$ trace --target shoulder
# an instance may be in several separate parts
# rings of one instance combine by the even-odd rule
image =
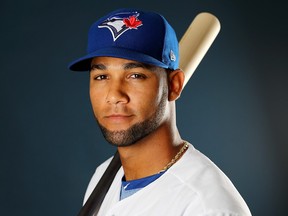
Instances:
[[[220,215],[238,215],[232,212],[238,213],[241,215],[251,215],[249,210],[245,202],[242,197],[228,177],[206,156],[196,149],[190,144],[188,150],[178,162],[172,167],[168,171],[169,174],[184,187],[189,191],[197,196],[198,206],[201,206],[202,210],[206,212],[212,212],[217,211],[228,212],[230,213]],[[194,209],[195,208],[194,204],[192,205]],[[207,215],[213,215],[212,213]]]

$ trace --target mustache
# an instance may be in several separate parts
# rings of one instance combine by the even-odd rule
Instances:
[[[108,106],[104,109],[102,113],[104,117],[105,116],[120,115],[128,116],[135,112],[136,111],[131,108],[123,105],[117,105],[117,104],[113,106]]]

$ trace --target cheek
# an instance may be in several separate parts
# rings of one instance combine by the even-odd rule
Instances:
[[[162,83],[160,83],[159,86],[154,87],[153,90],[147,92],[147,100],[151,101],[149,102],[150,106],[154,106],[154,107],[159,105],[163,99],[163,98],[167,98],[167,85],[165,85]]]
[[[92,92],[91,88],[89,93],[90,95],[90,100],[95,117],[96,115],[97,117],[97,112],[99,112],[101,101],[102,100],[100,96],[101,94],[100,95],[97,91],[93,90]]]
[[[145,116],[150,116],[154,114],[155,110],[157,110],[160,104],[163,97],[163,93],[157,89],[152,90],[150,91],[148,90],[146,91],[142,94],[135,94],[134,99],[134,100],[132,99],[131,101],[134,101],[134,107],[138,109],[137,111],[142,113],[144,117]]]

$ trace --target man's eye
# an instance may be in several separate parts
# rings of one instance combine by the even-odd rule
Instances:
[[[95,80],[102,80],[107,79],[107,76],[105,75],[97,75],[99,76],[95,76],[94,79]]]
[[[147,77],[145,75],[141,74],[132,74],[130,77],[133,79],[144,79]]]

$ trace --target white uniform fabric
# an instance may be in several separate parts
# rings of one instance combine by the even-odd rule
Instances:
[[[103,216],[182,216],[250,216],[251,214],[245,202],[231,182],[219,168],[205,156],[189,144],[189,148],[177,163],[176,163],[159,178],[144,188],[129,197],[119,201],[121,184],[121,180],[124,174],[122,166],[116,175],[112,184],[103,202],[98,215]],[[98,167],[89,184],[85,195],[84,204],[95,187],[105,170],[111,160],[111,158]]]

